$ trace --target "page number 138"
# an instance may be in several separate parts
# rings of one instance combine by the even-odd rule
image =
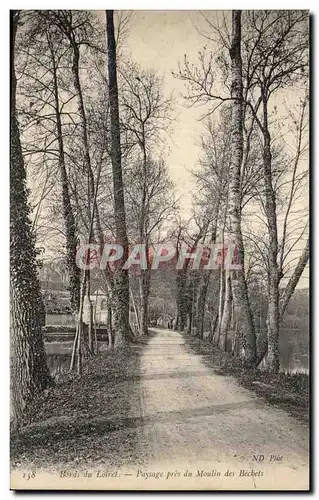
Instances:
[[[22,477],[27,480],[35,478],[36,474],[36,472],[34,471],[30,472],[24,472]]]

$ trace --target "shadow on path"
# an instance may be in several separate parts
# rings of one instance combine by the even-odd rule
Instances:
[[[118,466],[130,462],[133,456],[136,463],[137,436],[135,430],[140,419],[140,360],[149,341],[157,334],[151,330],[147,338],[137,339],[135,343],[123,348],[105,352],[93,357],[84,364],[82,377],[69,374],[47,394],[41,394],[34,403],[32,423],[11,434],[11,464],[13,468],[39,466],[45,467],[58,463],[70,467],[77,467],[82,464],[91,465],[101,462]]]

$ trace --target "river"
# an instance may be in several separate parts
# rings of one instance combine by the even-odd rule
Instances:
[[[57,374],[69,370],[72,345],[72,342],[51,342],[45,344],[47,355],[49,369],[52,376],[56,376]],[[281,355],[281,371],[292,374],[297,373],[309,373],[309,356],[305,354],[297,354],[290,351],[287,351]],[[106,344],[103,342],[99,342],[99,345]]]

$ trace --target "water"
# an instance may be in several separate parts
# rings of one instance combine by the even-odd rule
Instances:
[[[62,342],[49,342],[45,343],[45,348],[47,356],[47,361],[50,373],[54,377],[64,372],[69,370],[70,363],[71,359],[73,342],[67,341]],[[99,349],[102,345],[107,346],[107,342],[98,341],[98,347]]]
[[[281,357],[281,371],[287,373],[293,374],[298,373],[304,373],[309,374],[309,355],[305,354],[297,354],[293,353],[288,356]]]
[[[48,364],[51,375],[54,376],[69,370],[69,368],[72,350],[72,342],[51,342],[49,343],[45,343]],[[281,371],[287,373],[309,373],[309,356],[306,354],[298,354],[285,351],[287,352],[282,352],[281,359]],[[103,344],[103,342],[99,342],[98,344]]]
[[[51,342],[49,343],[45,343],[45,347],[47,355],[47,360],[50,373],[53,377],[66,371],[69,369],[72,351],[72,342]]]
[[[286,328],[282,327],[280,330],[280,353],[281,371],[293,374],[296,373],[309,373],[309,330],[307,327],[303,328],[296,328],[292,327]]]

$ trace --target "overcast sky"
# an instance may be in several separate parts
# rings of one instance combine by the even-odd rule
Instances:
[[[131,20],[131,27],[126,37],[123,49],[127,54],[131,53],[134,60],[140,64],[142,68],[155,68],[160,76],[164,77],[166,94],[174,93],[177,118],[174,124],[172,137],[168,137],[168,145],[171,151],[167,159],[170,175],[175,184],[177,196],[181,196],[180,205],[185,216],[191,214],[191,207],[192,193],[196,188],[194,180],[189,172],[196,164],[200,153],[200,149],[197,144],[203,125],[199,118],[210,109],[202,106],[189,108],[185,107],[185,102],[181,95],[185,93],[185,83],[172,76],[172,72],[177,70],[179,62],[183,63],[185,53],[189,60],[196,64],[198,53],[206,44],[209,50],[213,48],[213,42],[207,40],[199,34],[196,28],[203,29],[207,26],[202,14],[208,14],[215,17],[222,15],[215,12],[183,11],[134,11]],[[289,105],[295,104],[300,95],[293,87],[282,94],[278,94],[273,103],[278,109],[279,116],[286,116]],[[304,277],[300,280],[299,287],[308,286],[308,268],[304,273]],[[301,211],[308,206],[307,193],[305,199],[298,202]],[[285,131],[285,141],[290,142],[289,132]],[[299,252],[303,249],[304,243],[302,240],[299,245]],[[304,162],[306,169],[308,161]]]
[[[172,71],[177,71],[178,61],[183,62],[185,52],[190,60],[196,60],[198,51],[203,47],[205,41],[198,33],[194,25],[203,24],[203,19],[199,11],[135,11],[131,21],[131,28],[126,43],[126,50],[132,53],[134,59],[144,68],[156,68],[159,74],[164,77],[166,93],[174,92],[175,98],[175,110],[178,117],[173,125],[173,136],[168,142],[171,152],[167,160],[172,180],[174,181],[178,195],[182,195],[181,205],[186,212],[191,202],[191,191],[196,187],[188,171],[194,167],[198,159],[199,149],[195,143],[203,124],[198,121],[205,108],[186,108],[181,94],[185,93],[185,84],[172,76]]]

